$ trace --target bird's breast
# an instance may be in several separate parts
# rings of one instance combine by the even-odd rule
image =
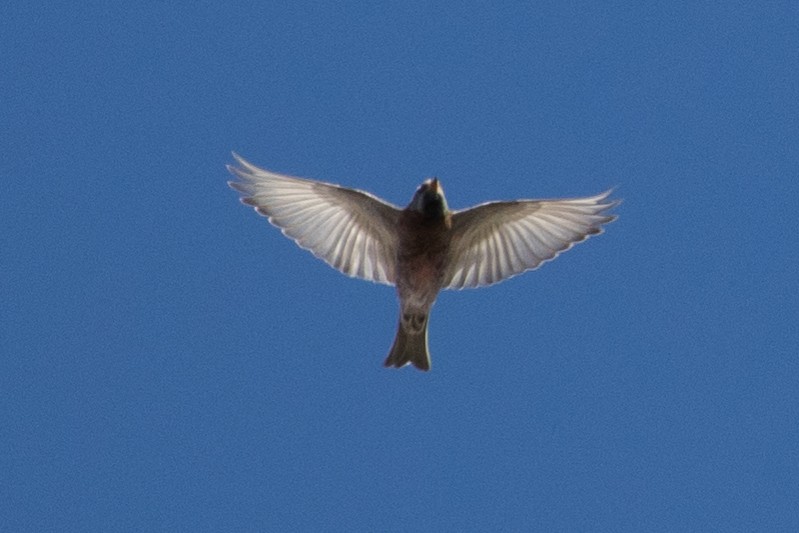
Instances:
[[[441,287],[447,263],[450,235],[447,219],[431,219],[414,212],[404,212],[399,221],[399,242],[397,262],[398,279],[397,288],[401,299],[414,306],[428,306],[433,303]]]

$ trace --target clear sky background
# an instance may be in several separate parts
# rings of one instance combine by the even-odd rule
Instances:
[[[0,310],[0,529],[7,531],[83,530],[442,531],[799,531],[799,216],[799,9],[796,2],[663,2],[409,3],[133,3],[11,3],[0,18],[0,192]],[[226,186],[231,149],[267,169],[363,188],[403,207],[423,178],[439,176],[453,209],[495,199],[585,196],[617,186],[619,221],[540,269],[490,288],[441,294],[430,321],[431,373],[381,367],[396,330],[397,306],[394,289],[344,277],[295,245],[247,207]]]

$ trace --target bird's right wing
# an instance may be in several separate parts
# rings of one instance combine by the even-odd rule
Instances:
[[[228,182],[230,186],[242,194],[242,202],[252,207],[298,244],[346,275],[386,284],[394,284],[397,243],[396,231],[399,209],[368,193],[327,183],[277,174],[254,166],[234,153],[238,166],[228,165],[228,170],[241,180]]]
[[[603,224],[613,221],[617,217],[607,212],[619,203],[608,199],[611,190],[593,197],[555,200],[525,200],[505,202],[490,202],[468,209],[454,212],[452,216],[452,238],[450,252],[451,259],[443,287],[451,289],[473,288],[490,285],[539,266],[543,262],[554,258],[561,252],[592,235],[601,233]]]

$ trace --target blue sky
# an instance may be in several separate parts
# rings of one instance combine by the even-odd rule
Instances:
[[[2,128],[0,386],[2,390],[0,529],[10,531],[79,530],[456,531],[796,531],[799,527],[799,376],[797,199],[799,195],[799,11],[795,2],[659,3],[619,2],[483,3],[227,3],[65,4],[15,2],[0,17]],[[425,177],[439,176],[453,209],[489,200],[591,195],[617,185],[619,221],[540,269],[487,289],[442,293],[431,317],[432,372],[381,367],[397,326],[394,290],[344,277],[296,246],[249,209],[226,186],[231,149],[264,168],[365,189],[402,206]]]

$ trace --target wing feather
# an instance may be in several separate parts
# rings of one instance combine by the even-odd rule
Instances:
[[[478,287],[490,285],[539,266],[544,262],[552,259],[575,244],[602,232],[602,226],[615,220],[616,216],[608,212],[620,202],[609,199],[612,190],[598,195],[584,198],[553,200],[525,200],[506,202],[491,202],[468,209],[454,212],[452,218],[452,242],[450,250],[451,259],[444,284],[445,288],[456,289]]]
[[[396,230],[400,209],[368,193],[327,183],[278,174],[257,167],[233,153],[237,165],[229,165],[228,170],[239,179],[228,184],[242,194],[242,202],[252,207],[298,244],[346,275],[386,284],[395,284],[395,267],[398,242]]]

